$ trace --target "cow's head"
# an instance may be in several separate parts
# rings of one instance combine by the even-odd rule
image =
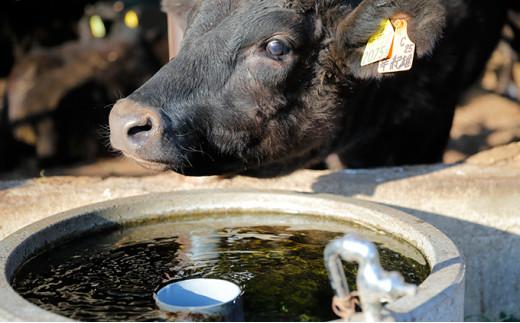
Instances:
[[[408,20],[410,38],[416,43],[417,57],[422,57],[432,50],[444,24],[444,8],[436,0],[213,0],[209,1],[196,1],[188,16],[183,44],[177,56],[133,94],[117,103],[110,115],[111,141],[114,147],[145,165],[160,168],[168,168],[189,175],[203,175],[243,173],[258,176],[271,176],[286,173],[323,158],[344,144],[343,131],[349,122],[348,92],[353,82],[364,79],[379,77],[374,65],[360,67],[360,60],[368,39],[377,29],[382,19],[403,18]]]

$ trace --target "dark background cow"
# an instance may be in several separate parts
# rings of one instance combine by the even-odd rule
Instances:
[[[111,152],[105,135],[109,111],[114,101],[130,93],[158,70],[167,61],[166,48],[166,25],[159,7],[159,1],[104,1],[86,0],[72,1],[56,0],[46,1],[24,0],[8,0],[0,4],[0,150],[4,154],[0,160],[0,172],[23,167],[23,174],[38,174],[42,168],[79,162],[91,162],[102,156],[108,156]]]

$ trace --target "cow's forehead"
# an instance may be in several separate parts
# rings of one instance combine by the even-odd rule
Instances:
[[[284,7],[288,8],[292,8],[298,12],[305,12],[314,8],[315,8],[319,0],[284,0]]]
[[[260,0],[198,0],[198,5],[202,11],[210,13],[215,13],[216,11],[223,12],[231,12],[239,8],[248,8],[252,9],[257,8],[263,8],[267,9],[272,8],[276,8],[287,7],[289,3],[304,1],[307,0],[266,0],[268,1]]]
[[[307,3],[316,2],[316,0],[195,0],[196,5],[199,9],[199,14],[205,15],[205,18],[210,19],[216,16],[228,15],[238,9],[248,9],[253,14],[259,10],[270,10],[278,8],[299,8],[303,6]]]
[[[188,38],[201,36],[211,30],[217,29],[230,35],[238,32],[241,33],[248,32],[248,29],[255,28],[255,25],[265,23],[266,19],[271,24],[278,25],[286,23],[288,19],[275,20],[276,16],[282,15],[286,16],[292,14],[296,16],[297,10],[293,10],[295,5],[289,4],[289,0],[202,0],[198,4],[190,21],[186,37]],[[291,0],[291,4],[297,1]],[[299,0],[303,2],[309,0]]]

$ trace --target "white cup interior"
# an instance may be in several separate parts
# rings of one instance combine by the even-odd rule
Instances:
[[[156,296],[159,301],[171,306],[178,307],[200,307],[217,306],[232,301],[240,295],[241,291],[237,285],[231,282],[225,280],[200,278],[186,280],[173,283],[162,288],[157,292]]]

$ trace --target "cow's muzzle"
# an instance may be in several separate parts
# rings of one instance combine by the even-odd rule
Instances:
[[[145,166],[150,168],[166,168],[161,161],[163,135],[166,127],[165,120],[157,110],[151,107],[146,106],[129,99],[123,99],[118,101],[112,109],[109,117],[110,133],[110,140],[112,147],[123,152],[123,154],[134,159]]]

